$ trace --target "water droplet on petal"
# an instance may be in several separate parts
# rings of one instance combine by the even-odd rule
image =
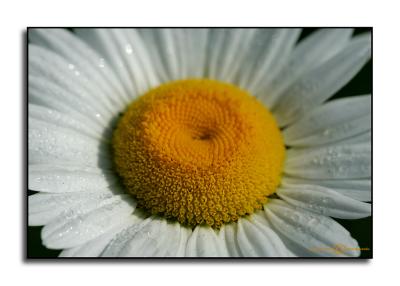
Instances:
[[[100,58],[99,60],[99,64],[97,65],[101,68],[104,68],[105,66],[105,62],[104,58]]]
[[[330,134],[330,130],[328,129],[326,129],[323,133],[324,136],[329,136]]]
[[[125,52],[128,54],[132,54],[133,52],[132,46],[130,44],[126,44],[125,47]]]

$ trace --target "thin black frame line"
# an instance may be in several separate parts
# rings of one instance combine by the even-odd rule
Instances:
[[[25,230],[24,240],[25,254],[23,258],[26,262],[55,260],[64,261],[124,261],[128,260],[135,261],[190,261],[249,261],[279,261],[283,260],[290,261],[301,261],[305,260],[326,261],[367,261],[373,259],[373,27],[371,26],[316,26],[291,26],[259,27],[260,26],[249,27],[181,27],[99,27],[68,26],[62,27],[48,27],[44,26],[30,27],[28,26],[25,32],[25,55],[26,59],[22,62],[26,71],[23,89],[23,99],[22,103],[23,107],[23,116],[25,116],[25,122],[23,119],[22,133],[25,129],[25,143],[20,145],[26,147],[22,151],[23,155],[22,161],[26,166],[23,173],[23,184],[24,188],[23,192],[25,196],[25,216],[21,216],[24,218]],[[29,162],[28,153],[28,134],[29,126],[28,105],[29,87],[28,83],[29,73],[29,67],[28,63],[29,57],[29,51],[28,34],[30,29],[35,29],[37,28],[46,28],[50,29],[69,28],[124,28],[122,29],[135,28],[143,29],[152,28],[230,28],[320,28],[366,28],[370,29],[371,35],[371,71],[370,75],[371,85],[371,237],[370,235],[371,246],[370,250],[371,256],[367,257],[259,257],[255,258],[245,257],[199,257],[195,258],[185,257],[170,257],[166,258],[162,257],[120,257],[116,258],[112,257],[28,257],[28,193],[29,189],[28,182],[28,160]]]

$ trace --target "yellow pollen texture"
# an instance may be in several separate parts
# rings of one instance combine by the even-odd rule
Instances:
[[[128,108],[120,120],[113,136],[113,147],[115,167],[126,188],[137,200],[138,206],[147,210],[153,214],[176,220],[185,225],[194,226],[203,224],[218,228],[225,223],[237,221],[240,216],[248,215],[261,208],[269,195],[273,194],[279,184],[285,155],[284,143],[279,129],[271,113],[257,100],[246,92],[232,85],[216,81],[203,79],[176,81],[161,85],[135,100]]]

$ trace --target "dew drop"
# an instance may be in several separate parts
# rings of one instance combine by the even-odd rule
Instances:
[[[311,218],[308,222],[307,225],[310,227],[314,227],[319,224],[319,219],[315,218]]]
[[[100,58],[99,60],[99,64],[97,65],[101,68],[104,68],[105,66],[105,62],[104,58]]]
[[[125,52],[128,54],[132,54],[133,52],[132,46],[130,44],[126,44],[125,47]]]
[[[300,220],[300,216],[298,214],[294,214],[289,217],[295,222],[298,222]]]

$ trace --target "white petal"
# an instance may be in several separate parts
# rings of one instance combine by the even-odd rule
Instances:
[[[371,204],[365,203],[352,199],[332,190],[328,188],[312,185],[284,185],[278,189],[277,194],[283,199],[292,205],[301,207],[317,213],[337,218],[348,219],[357,219],[367,217],[371,215]]]
[[[142,94],[152,87],[157,86],[160,82],[157,76],[155,68],[150,59],[149,54],[142,39],[136,30],[132,29],[77,29],[75,30],[82,39],[88,42],[91,46],[99,51],[112,66],[113,69],[117,72],[120,79],[121,79],[130,99],[134,98]]]
[[[175,223],[174,227],[178,226],[180,232],[178,237],[176,238],[176,236],[175,235],[171,237],[172,239],[178,239],[173,243],[178,243],[177,247],[175,248],[177,249],[175,254],[173,255],[172,256],[173,252],[169,252],[170,256],[183,257],[185,256],[186,248],[187,243],[190,236],[192,232],[192,230],[186,227],[181,226],[179,223]],[[169,226],[170,228],[172,227],[170,226]]]
[[[62,87],[55,84],[51,81],[41,76],[33,76],[29,75],[29,102],[38,105],[46,107],[50,109],[55,110],[77,120],[90,127],[101,132],[105,129],[109,123],[105,117],[89,103],[70,93]]]
[[[82,121],[79,121],[72,117],[64,114],[55,110],[38,105],[34,104],[29,104],[28,107],[29,120],[33,119],[38,120],[44,123],[49,123],[57,126],[75,131],[94,138],[100,140],[102,137],[101,131],[95,129],[95,125],[87,124],[88,122],[83,123]]]
[[[224,51],[224,47],[225,43],[229,37],[229,33],[235,33],[229,29],[213,29],[209,31],[208,35],[207,48],[206,46],[207,51],[205,75],[209,78],[213,78],[218,79],[218,69],[222,64],[222,57],[219,55]]]
[[[203,29],[140,29],[139,32],[143,39],[152,60],[152,64],[157,72],[162,81],[170,81],[192,77],[204,77],[207,36],[207,30]]]
[[[240,251],[237,240],[237,223],[230,223],[222,226],[218,234],[220,238],[223,242],[224,243],[228,253],[229,258],[230,257],[238,257],[243,256]]]
[[[370,144],[356,144],[354,145],[336,145],[320,148],[291,149],[287,153],[287,159],[284,172],[292,176],[311,179],[350,179],[371,178],[371,148]]]
[[[259,215],[253,214],[249,219],[243,218],[238,221],[237,240],[241,252],[244,257],[285,257],[290,256],[285,246],[276,233],[269,227],[266,219]]]
[[[135,84],[130,75],[128,66],[127,61],[124,55],[126,47],[127,47],[128,43],[124,43],[124,46],[121,47],[120,44],[114,36],[113,32],[109,29],[99,29],[87,28],[83,29],[79,28],[74,30],[80,38],[88,44],[100,54],[104,57],[106,63],[110,63],[111,66],[116,73],[118,78],[122,82],[125,92],[129,97],[133,98],[138,95],[138,90]]]
[[[138,217],[134,224],[129,227],[124,229],[115,236],[107,246],[101,254],[101,256],[106,257],[118,257],[124,255],[128,249],[124,249],[124,248],[136,234],[142,228],[147,224],[151,222],[150,218],[144,220]],[[150,240],[150,243],[154,241]],[[132,215],[135,216],[135,214]]]
[[[55,219],[59,215],[64,211],[71,208],[75,205],[85,203],[88,201],[99,201],[108,198],[112,197],[112,193],[104,191],[102,192],[98,191],[99,192],[70,193],[68,194],[58,194],[40,193],[32,195],[28,197],[28,215],[29,213],[28,221],[30,226],[35,226],[44,225]]]
[[[135,80],[139,91],[145,92],[150,88],[154,87],[160,84],[160,80],[157,76],[157,73],[154,66],[151,61],[150,56],[147,50],[144,42],[142,38],[138,32],[134,29],[120,29],[116,30],[112,30],[115,34],[115,36],[118,40],[121,49],[123,44],[122,53],[126,60],[129,67],[131,78]],[[138,73],[142,73],[142,78]]]
[[[349,43],[347,47],[322,65],[306,73],[293,84],[283,92],[276,106],[273,110],[280,125],[284,126],[292,122],[312,109],[325,101],[351,80],[364,65],[370,57],[371,42],[370,35],[365,35],[356,37]]]
[[[227,82],[233,82],[236,77],[237,73],[242,71],[243,63],[248,62],[246,60],[251,41],[255,34],[256,29],[213,29],[209,31],[208,46],[207,45],[208,54],[207,75],[212,78]]]
[[[116,176],[112,173],[107,172],[97,168],[72,167],[67,165],[61,166],[53,165],[40,164],[36,165],[29,165],[28,186],[30,190],[53,193],[76,192],[81,192],[99,190],[108,190],[110,185],[114,184],[117,180]]]
[[[310,256],[359,256],[360,252],[357,241],[350,236],[349,232],[331,218],[320,215],[300,209],[297,209],[280,200],[270,200],[264,207],[265,214],[275,229],[293,243],[301,248]]]
[[[119,233],[107,247],[101,256],[110,257],[122,256],[125,257],[163,257],[170,256],[174,257],[179,256],[183,256],[183,250],[190,232],[189,229],[181,226],[177,223],[169,223],[163,219],[148,218],[140,223],[138,223]]]
[[[79,246],[63,250],[59,256],[62,257],[96,257],[100,256],[103,251],[115,236],[123,230],[128,228],[138,221],[136,216],[132,215],[125,218],[125,219],[121,224],[114,227],[109,231],[102,235]]]
[[[300,185],[313,185],[325,187],[333,190],[343,195],[359,201],[371,201],[371,179],[351,180],[316,180],[304,179],[296,178],[284,177],[281,184]]]
[[[30,44],[28,49],[29,53],[29,75],[42,78],[57,85],[67,92],[74,95],[82,101],[82,103],[91,105],[100,114],[108,121],[116,113],[121,109],[113,107],[99,89],[94,81],[92,83],[83,70],[78,70],[64,58],[57,54],[41,47]]]
[[[119,82],[112,69],[110,69],[104,61],[105,60],[86,44],[70,32],[64,29],[30,29],[28,34],[30,42],[37,44],[50,49],[63,56],[70,63],[69,67],[74,70],[86,75],[89,81],[98,87],[100,92],[96,94],[96,98],[102,96],[108,104],[118,106],[119,109],[122,109],[126,103],[127,96],[124,92],[121,83]]]
[[[265,89],[286,64],[298,38],[300,35],[301,29],[289,28],[291,29],[259,29],[254,37],[254,41],[248,50],[249,54],[246,58],[247,63],[243,63],[243,67],[247,68],[243,70],[243,79],[240,78],[241,86],[261,99],[269,107],[268,96],[265,92]]]
[[[166,29],[158,29],[154,31],[155,33],[156,41],[159,45],[159,49],[162,59],[167,71],[169,78],[174,79],[179,79],[184,77],[183,71],[184,63],[181,61],[179,45],[182,44],[182,39],[180,38],[182,30]]]
[[[184,79],[190,77],[204,77],[205,73],[207,40],[208,32],[206,29],[146,29],[140,31],[144,38],[147,46],[153,51],[158,52],[159,60],[165,71],[165,77],[170,80]]]
[[[312,146],[335,142],[344,139],[369,131],[371,128],[371,96],[357,96],[331,101],[313,110],[308,114],[292,125],[285,129],[283,133],[286,144],[292,146]]]
[[[108,145],[100,141],[71,130],[31,118],[29,118],[28,142],[29,152],[29,163],[36,163],[70,162],[70,163],[96,167],[96,166],[111,167],[111,160],[107,151]]]
[[[334,146],[345,145],[366,144],[370,144],[372,143],[371,130],[369,130],[369,131],[358,134],[338,141],[328,142],[326,144],[316,145],[315,146],[316,147],[325,147]],[[294,145],[293,147],[299,148],[303,148],[300,146]],[[330,131],[327,131],[328,135],[324,136],[329,136]],[[314,146],[307,146],[308,147],[314,147]],[[365,123],[366,122],[362,123],[365,124]]]
[[[366,144],[370,144],[372,143],[371,138],[372,138],[371,131],[368,131],[352,137],[350,137],[341,141],[340,144],[348,144],[346,145],[355,144],[362,144],[360,143]],[[330,144],[335,144],[336,142],[332,143]]]
[[[203,226],[197,226],[194,230],[189,239],[187,243],[186,252],[186,257],[223,257],[228,256],[228,251],[223,240],[216,233],[212,228]]]
[[[149,54],[150,64],[153,67],[157,74],[157,78],[162,82],[170,81],[175,80],[170,75],[166,66],[166,61],[168,61],[168,54],[165,58],[165,51],[163,46],[162,40],[159,35],[158,29],[139,29],[138,32],[143,40],[144,45],[147,53]]]
[[[351,29],[332,29],[320,29],[304,39],[296,46],[291,54],[288,62],[280,72],[274,78],[268,86],[266,92],[268,96],[269,107],[273,107],[282,92],[303,74],[322,64],[332,57],[344,48],[349,41],[353,30]]]
[[[127,256],[132,256],[139,257],[143,256],[162,257],[183,257],[187,241],[191,231],[187,228],[182,226],[178,223],[169,223],[164,219],[154,219],[151,223],[147,224],[137,233],[135,235],[130,242],[130,244],[135,250],[127,252]],[[152,250],[153,243],[149,241],[153,238],[156,247]],[[144,237],[144,244],[139,249],[140,242]],[[146,234],[146,236],[140,235],[141,234]],[[159,226],[156,222],[159,222]]]
[[[110,198],[97,202],[93,208],[88,206],[88,204],[83,204],[78,207],[74,207],[63,213],[50,223],[45,226],[42,230],[42,240],[44,245],[49,248],[69,248],[77,246],[87,242],[107,232],[117,225],[122,223],[123,220],[133,212],[135,205],[128,196],[123,196],[115,195]]]
[[[186,48],[182,52],[182,56],[184,60],[186,67],[187,77],[200,78],[205,78],[205,72],[207,53],[207,42],[209,31],[206,29],[195,29],[184,29],[185,38],[186,44]]]
[[[151,33],[154,41],[155,47],[159,53],[161,61],[165,69],[168,78],[172,80],[182,78],[183,74],[181,73],[182,67],[180,62],[178,38],[181,30],[175,31],[172,29],[151,29]],[[149,37],[144,37],[147,39]]]

